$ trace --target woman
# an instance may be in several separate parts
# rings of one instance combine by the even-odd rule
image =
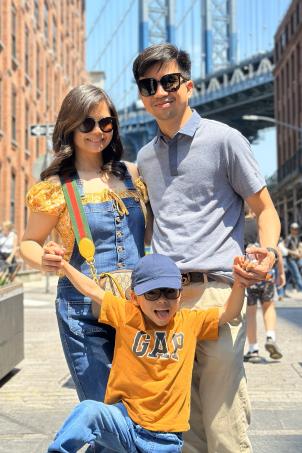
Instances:
[[[138,176],[136,166],[128,162],[121,162],[122,148],[118,130],[117,112],[111,101],[104,91],[92,85],[82,85],[71,90],[63,101],[53,133],[53,146],[55,158],[51,165],[41,174],[41,181],[33,186],[28,193],[27,202],[31,212],[25,234],[21,243],[21,252],[23,257],[31,266],[44,271],[53,271],[52,262],[43,257],[43,244],[53,229],[61,238],[65,251],[65,258],[78,269],[90,276],[89,267],[80,254],[73,232],[71,222],[60,182],[60,176],[67,175],[76,181],[95,247],[95,265],[97,273],[133,268],[139,258],[144,255],[145,211],[144,199],[145,195],[144,187]],[[77,291],[65,276],[59,276],[56,306],[58,323],[65,356],[80,400],[87,399],[103,401],[113,355],[115,332],[110,326],[99,324],[92,315],[91,302]]]

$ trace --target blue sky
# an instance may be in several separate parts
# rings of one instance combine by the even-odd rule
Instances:
[[[277,167],[276,137],[276,129],[273,127],[260,131],[258,143],[252,143],[252,149],[261,169],[262,174],[266,177],[272,176],[272,174],[276,171]]]
[[[87,32],[86,51],[86,65],[88,70],[103,70],[106,74],[105,89],[112,98],[118,109],[124,108],[137,99],[137,90],[134,84],[131,70],[132,62],[138,52],[138,0],[86,0],[86,28]],[[239,61],[259,52],[273,49],[273,37],[278,25],[290,3],[290,0],[237,0],[236,24],[237,28],[238,56]],[[187,2],[180,0],[175,0],[176,9],[175,14],[176,36],[176,44],[190,53],[192,60],[192,79],[199,77],[201,69],[200,24],[200,10],[201,0],[194,0]],[[265,176],[271,175],[276,170],[276,150],[275,129],[271,128],[261,133],[257,144],[252,145],[256,157]]]

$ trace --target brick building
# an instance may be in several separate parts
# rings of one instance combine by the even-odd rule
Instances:
[[[287,234],[290,222],[297,221],[302,225],[302,0],[293,0],[288,9],[275,35],[275,110],[275,117],[277,121],[277,135],[278,157],[277,183],[271,190],[277,208],[282,222],[283,234]]]
[[[46,138],[30,136],[29,125],[54,123],[63,97],[72,87],[87,81],[84,66],[85,4],[84,0],[0,0],[0,192],[1,196],[0,207],[0,222],[11,219],[20,238],[26,224],[27,211],[24,203],[27,190],[35,181],[33,174],[34,163],[42,160],[46,150]]]

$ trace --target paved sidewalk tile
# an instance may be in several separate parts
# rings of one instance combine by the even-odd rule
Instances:
[[[259,308],[257,314],[259,352],[263,359],[260,364],[245,363],[245,367],[247,375],[249,393],[252,405],[252,421],[250,431],[250,436],[255,453],[290,453],[302,452],[302,300],[285,299],[285,302],[277,302],[277,340],[284,357],[278,361],[271,360],[264,347],[265,337],[261,310]]]

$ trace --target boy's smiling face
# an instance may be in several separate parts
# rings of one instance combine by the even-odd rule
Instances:
[[[148,300],[143,293],[143,295],[136,295],[133,291],[131,298],[134,304],[140,307],[144,315],[154,324],[159,327],[163,327],[169,324],[169,323],[179,309],[181,297],[180,290],[178,297],[174,299],[166,298],[162,291],[159,298],[155,300]]]

